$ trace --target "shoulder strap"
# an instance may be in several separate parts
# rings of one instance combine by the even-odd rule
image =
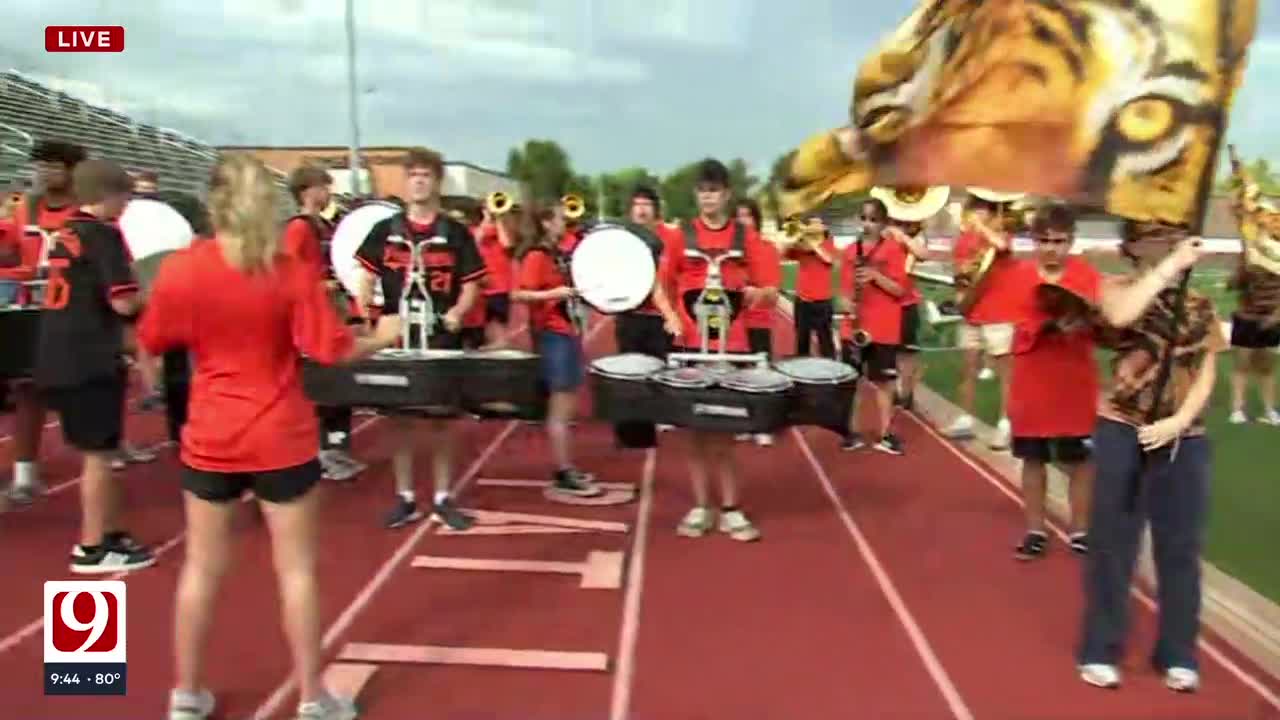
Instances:
[[[733,250],[737,251],[745,255],[745,227],[742,223],[734,220],[735,228],[731,246]]]
[[[404,236],[406,237],[410,235],[406,212],[399,212],[391,217],[390,234]]]
[[[298,219],[304,219],[316,234],[318,238],[322,243],[326,241],[326,237],[329,233],[329,228],[325,221],[313,215],[305,213],[299,213],[289,218],[288,222]]]
[[[683,234],[686,249],[691,250],[698,250],[697,239],[697,233],[692,220],[687,223],[680,223],[679,226]]]
[[[26,216],[25,220],[27,225],[38,225],[38,215],[40,196],[33,192],[28,192],[25,197],[26,203]],[[19,232],[23,232],[23,228],[18,228]]]

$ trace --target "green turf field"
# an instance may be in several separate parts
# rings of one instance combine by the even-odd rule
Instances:
[[[1280,428],[1252,423],[1242,426],[1228,425],[1230,354],[1219,355],[1219,379],[1208,416],[1209,431],[1214,443],[1214,471],[1207,559],[1222,570],[1244,582],[1271,599],[1280,603],[1280,563],[1274,559],[1271,538],[1280,522],[1280,454]],[[955,399],[962,359],[954,347],[954,325],[930,326],[922,323],[921,344],[927,351],[922,355],[926,365],[925,384],[948,398]],[[1191,287],[1212,297],[1223,319],[1228,319],[1236,301],[1226,286],[1229,268],[1220,264],[1196,269]],[[993,380],[979,383],[976,413],[985,423],[995,424],[999,409],[997,383]],[[921,291],[936,302],[950,296],[949,288],[920,284]],[[1116,270],[1123,266],[1119,258],[1091,258],[1104,270]],[[1255,393],[1246,406],[1251,417],[1256,417],[1260,409]],[[790,288],[794,278],[794,267],[784,267],[784,287]],[[1102,371],[1106,373],[1105,355],[1100,353]]]

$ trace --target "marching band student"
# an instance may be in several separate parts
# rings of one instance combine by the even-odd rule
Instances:
[[[357,716],[351,699],[334,697],[323,687],[319,594],[316,575],[321,468],[317,459],[319,430],[316,413],[301,384],[299,357],[304,354],[323,364],[354,360],[391,345],[399,335],[393,325],[380,326],[375,336],[357,340],[337,315],[313,265],[280,251],[281,238],[276,225],[275,184],[265,165],[248,155],[225,155],[212,170],[209,199],[215,235],[174,254],[161,266],[139,329],[139,341],[153,354],[190,347],[195,360],[190,416],[181,441],[182,484],[187,525],[187,551],[175,598],[175,684],[170,694],[169,718],[207,719],[214,709],[214,695],[203,686],[203,659],[217,594],[231,563],[236,502],[247,489],[255,495],[269,528],[281,602],[281,618],[291,649],[300,690],[298,717],[307,720],[350,720]]]
[[[797,356],[809,356],[812,337],[816,332],[820,356],[831,359],[836,357],[832,327],[833,318],[832,285],[835,266],[839,253],[829,232],[820,216],[812,216],[807,221],[809,231],[822,228],[823,240],[816,246],[800,243],[794,245],[786,252],[786,259],[797,261],[794,316]]]
[[[60,229],[77,209],[72,186],[72,170],[87,157],[85,150],[78,145],[60,141],[39,141],[33,148],[31,154],[38,191],[33,188],[17,206],[11,224],[21,246],[21,264],[8,271],[8,278],[16,280],[34,280],[44,243],[43,235],[25,232],[25,228],[36,225],[48,234]],[[14,454],[15,459],[10,498],[15,504],[26,505],[45,492],[45,487],[39,478],[37,465],[46,415],[46,409],[35,386],[30,381],[15,381],[10,384],[15,405]],[[30,302],[34,299],[28,296],[19,302]]]
[[[1228,420],[1234,425],[1248,422],[1245,399],[1249,380],[1254,378],[1263,407],[1257,421],[1270,425],[1280,425],[1280,413],[1276,405],[1275,353],[1280,344],[1280,325],[1267,325],[1276,309],[1270,306],[1264,298],[1280,295],[1280,278],[1270,272],[1249,269],[1243,251],[1239,257],[1239,266],[1231,283],[1238,293],[1237,310],[1232,314],[1230,344],[1232,349],[1231,392],[1231,413]]]
[[[897,350],[898,392],[898,403],[904,410],[911,411],[914,406],[914,393],[923,372],[920,362],[919,332],[920,318],[919,306],[923,298],[910,273],[906,273],[902,301],[902,341]],[[928,243],[923,231],[923,223],[899,221],[890,218],[891,235],[903,244],[909,258],[921,261],[928,259]]]
[[[672,338],[682,332],[682,322],[671,303],[669,290],[660,272],[656,272],[654,285],[649,298],[636,309],[616,315],[615,338],[618,353],[639,353],[664,359],[670,350]],[[667,252],[681,252],[679,236],[660,220],[661,202],[658,193],[648,185],[639,185],[632,190],[628,212],[630,222],[653,232],[653,253],[656,271],[661,269]],[[628,422],[618,424],[613,428],[618,447],[632,449],[657,447],[657,428],[653,423]]]
[[[380,282],[384,299],[379,325],[392,322],[399,332],[401,295],[412,259],[406,247],[390,241],[397,237],[416,243],[438,236],[447,239],[442,248],[428,247],[423,252],[428,277],[424,279],[435,316],[435,327],[428,329],[431,349],[462,349],[460,332],[465,314],[480,297],[480,285],[487,272],[473,237],[463,224],[447,216],[442,210],[440,193],[444,175],[442,156],[424,148],[410,148],[404,158],[406,210],[376,223],[357,251],[356,258],[367,271],[359,300],[363,315],[367,317],[372,304],[374,279]],[[413,474],[412,417],[425,418],[431,451],[435,491],[432,501],[433,514],[452,528],[461,530],[470,527],[473,520],[458,509],[451,495],[452,452],[456,445],[452,422],[423,410],[407,409],[390,411],[397,445],[392,459],[397,502],[385,519],[386,528],[395,529],[424,518],[417,505]]]
[[[740,292],[742,307],[773,302],[777,296],[780,272],[776,253],[771,253],[756,231],[748,228],[730,215],[731,188],[729,171],[722,162],[707,158],[699,165],[695,180],[695,196],[699,215],[683,227],[685,245],[704,251],[724,251],[739,247],[744,253],[744,258],[722,264],[722,281],[726,292]],[[734,436],[714,432],[694,431],[690,433],[690,475],[695,505],[682,519],[676,532],[685,537],[700,537],[716,526],[716,513],[712,510],[709,484],[711,471],[719,473],[721,498],[718,526],[720,531],[739,541],[755,541],[762,535],[742,510],[733,452]],[[689,305],[705,288],[709,268],[705,261],[686,257],[683,252],[667,253],[665,273],[677,292],[677,302],[684,327],[681,339],[673,349],[694,352],[701,351],[701,339]],[[721,344],[732,353],[746,350],[745,343],[738,347],[741,335],[727,328],[720,339],[712,342],[714,352]]]
[[[968,218],[963,230],[954,241],[953,256],[957,268],[971,262],[990,248],[996,248],[995,258],[958,330],[958,343],[964,353],[965,362],[959,392],[959,404],[963,412],[944,433],[949,437],[959,439],[973,437],[973,415],[975,404],[975,383],[982,366],[983,353],[992,357],[1001,386],[1001,415],[989,444],[993,449],[1002,450],[1008,447],[1011,432],[1006,410],[1009,378],[1009,356],[1017,310],[1007,295],[1008,284],[1002,280],[1012,263],[1012,237],[1000,228],[1000,204],[971,193],[965,208]]]
[[[518,227],[521,209],[513,205],[505,214],[492,218],[487,208],[482,208],[484,218],[475,235],[487,271],[483,295],[483,303],[479,303],[482,332],[488,345],[499,346],[506,344],[506,335],[510,321],[511,294],[514,284],[513,257],[517,248],[519,236]]]
[[[846,450],[856,450],[867,446],[860,429],[860,398],[869,397],[875,409],[876,420],[874,449],[893,455],[903,455],[903,444],[890,430],[894,404],[893,397],[897,374],[896,350],[901,343],[902,318],[901,299],[904,293],[907,255],[904,244],[895,238],[892,230],[887,229],[888,215],[886,206],[881,200],[873,198],[863,202],[860,219],[864,229],[862,255],[859,260],[859,242],[852,243],[844,250],[841,270],[842,302],[845,310],[856,317],[860,329],[870,334],[871,342],[860,350],[865,378],[870,386],[869,393],[856,395],[851,412],[848,437],[842,447]],[[847,319],[841,324],[842,350],[847,363],[853,359],[853,320]],[[862,285],[857,305],[852,304],[856,285]]]
[[[80,540],[71,553],[71,571],[80,574],[97,574],[139,569],[154,564],[154,555],[119,527],[119,489],[111,475],[111,458],[121,445],[127,374],[122,362],[124,322],[135,318],[139,308],[138,287],[127,259],[123,237],[111,223],[122,212],[132,193],[132,180],[120,166],[104,160],[89,160],[79,163],[73,173],[74,195],[82,204],[56,233],[48,253],[50,273],[40,324],[34,380],[45,404],[59,414],[66,442],[82,453],[81,496],[82,523]]]
[[[311,267],[323,281],[333,300],[341,303],[349,324],[361,324],[354,300],[348,296],[335,275],[329,250],[334,228],[321,214],[330,203],[332,178],[323,166],[303,164],[291,173],[288,183],[289,190],[300,211],[285,224],[281,251]],[[352,411],[351,407],[317,407],[321,424],[320,461],[325,478],[337,481],[350,481],[366,469],[366,465],[351,457]]]
[[[486,345],[486,309],[483,297],[484,288],[482,288],[482,297],[472,304],[462,320],[462,327],[459,332],[462,348],[469,350],[478,350]],[[456,210],[449,213],[450,217],[464,223],[477,245],[477,250],[483,259],[484,255],[480,240],[480,232],[485,215],[482,209],[465,211]],[[482,283],[486,288],[490,280],[488,265],[486,261],[486,275]]]
[[[1015,550],[1016,558],[1026,560],[1042,557],[1048,542],[1045,520],[1048,463],[1064,464],[1070,480],[1070,548],[1078,554],[1086,554],[1091,475],[1088,440],[1096,420],[1098,389],[1097,365],[1089,309],[1099,305],[1101,275],[1084,259],[1070,255],[1076,222],[1074,213],[1064,205],[1050,205],[1037,213],[1030,228],[1035,247],[1035,260],[1020,261],[1008,279],[1018,288],[1009,295],[1021,305],[1015,331],[1008,408],[1012,432],[1012,455],[1022,461],[1021,482],[1027,528],[1025,536]],[[1040,284],[1056,285],[1080,300],[1075,309],[1042,305],[1037,295]]]
[[[1171,691],[1192,692],[1200,683],[1196,653],[1201,597],[1200,568],[1208,506],[1212,453],[1203,418],[1216,378],[1216,354],[1228,347],[1211,299],[1188,288],[1181,313],[1176,306],[1178,276],[1199,260],[1202,243],[1183,227],[1126,221],[1120,249],[1136,267],[1131,277],[1103,282],[1102,309],[1110,327],[1102,329],[1098,342],[1113,351],[1111,380],[1102,397],[1092,441],[1096,470],[1084,583],[1086,599],[1077,663],[1082,681],[1108,689],[1121,683],[1118,665],[1128,630],[1130,585],[1144,527],[1149,519],[1158,586],[1159,626],[1151,661]],[[1148,421],[1163,361],[1172,352],[1173,361],[1167,383],[1159,394],[1155,423]]]
[[[753,304],[744,307],[742,311],[742,324],[745,328],[748,350],[752,353],[763,353],[772,359],[773,354],[772,335],[776,298],[767,298],[763,296]],[[762,214],[759,204],[751,198],[745,198],[738,201],[735,207],[735,219],[749,229],[759,233],[762,226]],[[760,252],[764,258],[763,262],[777,268],[780,277],[781,257],[775,245],[770,242],[761,242]],[[754,435],[755,444],[763,447],[772,445],[774,441],[772,434],[763,433]],[[741,441],[751,439],[750,435],[740,435],[736,438]],[[831,279],[828,275],[828,293]],[[831,330],[828,326],[828,337]],[[829,338],[827,344],[832,344]]]
[[[529,305],[529,320],[540,362],[542,378],[550,394],[545,427],[556,467],[552,487],[554,491],[574,496],[593,497],[603,493],[591,474],[575,469],[572,460],[570,429],[578,402],[577,391],[584,381],[585,360],[577,312],[570,300],[576,295],[566,271],[568,264],[563,246],[566,242],[563,208],[555,206],[544,208],[532,207],[524,243],[517,254],[520,261],[520,272],[510,299]]]

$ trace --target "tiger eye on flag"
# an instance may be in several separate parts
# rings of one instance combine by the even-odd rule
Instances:
[[[813,136],[791,153],[776,179],[782,212],[801,212],[836,195],[873,186],[976,186],[1055,197],[1100,206],[1115,215],[1189,225],[1198,219],[1204,187],[1212,181],[1216,154],[1257,23],[1257,0],[926,0],[864,60],[855,78],[848,126]]]

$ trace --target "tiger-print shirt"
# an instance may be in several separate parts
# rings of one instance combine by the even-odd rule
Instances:
[[[1110,385],[1101,397],[1099,411],[1101,417],[1138,426],[1148,425],[1148,412],[1152,405],[1162,361],[1170,344],[1176,288],[1167,288],[1161,292],[1139,319],[1125,329],[1106,326],[1097,328],[1098,345],[1113,351]],[[1183,403],[1207,354],[1222,352],[1229,347],[1212,300],[1189,288],[1185,300],[1185,311],[1174,342],[1173,365],[1156,414],[1157,420],[1173,416]],[[1187,434],[1200,434],[1205,430],[1202,413],[1189,426]],[[1108,278],[1108,282],[1128,283],[1135,281],[1136,277]]]
[[[1245,267],[1240,270],[1235,281],[1239,293],[1236,314],[1241,318],[1255,321],[1266,327],[1280,322],[1280,276],[1255,267]]]

